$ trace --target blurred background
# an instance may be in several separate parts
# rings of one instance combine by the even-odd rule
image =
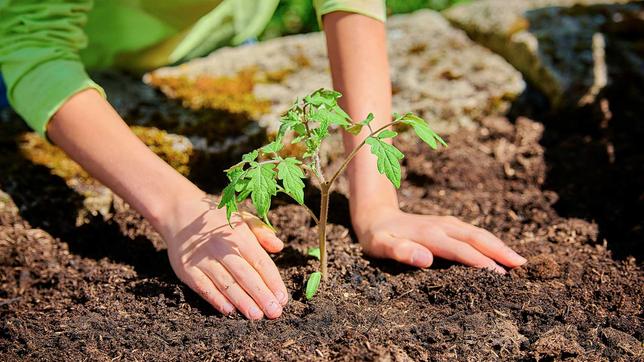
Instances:
[[[282,0],[279,5],[274,15],[260,39],[264,40],[292,34],[306,33],[320,30],[316,18],[315,12],[312,1],[308,0]],[[456,4],[470,2],[473,0],[387,0],[386,3],[388,15],[408,13],[416,10],[425,8],[439,11],[450,7]]]

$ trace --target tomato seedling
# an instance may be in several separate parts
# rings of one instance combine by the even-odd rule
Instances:
[[[368,145],[377,159],[377,170],[389,179],[396,188],[400,188],[401,178],[401,169],[400,162],[404,157],[403,153],[388,141],[399,134],[389,128],[395,124],[404,124],[410,126],[421,139],[435,150],[439,144],[447,146],[443,139],[431,129],[426,121],[411,113],[393,116],[393,121],[374,130],[371,125],[374,117],[371,113],[363,121],[355,122],[336,103],[341,94],[335,91],[324,89],[320,89],[298,101],[282,115],[279,131],[274,141],[243,156],[241,161],[225,171],[230,182],[224,189],[218,208],[226,207],[228,220],[238,209],[238,204],[250,196],[258,214],[269,226],[268,213],[272,198],[279,192],[287,194],[299,204],[304,206],[318,226],[318,236],[319,246],[309,251],[309,255],[317,257],[320,261],[320,270],[312,273],[307,282],[306,297],[310,300],[317,290],[321,280],[327,279],[327,263],[326,230],[330,192],[334,183],[356,154],[363,146]],[[327,178],[321,168],[320,155],[320,147],[329,134],[331,125],[340,127],[351,134],[357,135],[366,127],[369,133],[360,144],[351,151],[340,167],[331,177]],[[319,217],[304,202],[304,179],[310,176],[317,178],[321,193]],[[286,143],[301,145],[304,151],[299,157],[283,157],[280,153]]]

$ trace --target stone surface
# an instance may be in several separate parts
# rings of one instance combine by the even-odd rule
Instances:
[[[420,11],[410,15],[394,16],[388,20],[389,52],[394,93],[394,110],[400,112],[413,111],[430,120],[439,131],[448,132],[460,126],[469,126],[486,115],[503,112],[509,104],[525,88],[521,75],[500,57],[471,41],[462,31],[452,28],[439,13],[429,11]],[[219,104],[214,95],[192,94],[185,89],[186,84],[196,89],[202,83],[227,84],[231,87],[238,87],[247,92],[245,108],[250,117],[255,116],[257,99],[269,101],[271,107],[257,116],[259,123],[271,132],[276,130],[279,116],[296,98],[318,88],[331,86],[324,36],[320,32],[275,39],[254,45],[220,49],[209,56],[174,67],[163,68],[146,75],[145,81],[158,87],[171,98],[180,98],[184,104],[197,109]],[[254,86],[250,89],[244,87],[248,71],[254,75]],[[230,83],[231,78],[238,80],[237,84]]]
[[[22,157],[36,165],[43,166],[50,170],[51,174],[60,177],[67,185],[82,197],[82,207],[78,212],[76,225],[84,224],[90,217],[99,215],[105,218],[109,218],[115,201],[118,197],[114,195],[112,191],[87,174],[77,163],[72,160],[58,147],[49,143],[33,132],[21,133],[17,138],[18,146]],[[189,175],[191,157],[193,152],[192,145],[187,138],[150,127],[132,126],[132,130],[151,150],[179,172],[185,175]],[[0,193],[0,202],[3,197]]]
[[[547,95],[553,105],[566,107],[591,103],[608,81],[606,58],[606,43],[616,38],[631,37],[638,32],[623,31],[624,27],[638,27],[641,36],[644,16],[642,3],[623,4],[629,2],[624,0],[481,0],[449,9],[443,13],[453,24],[463,29],[476,41],[502,55],[542,91]],[[641,48],[632,47],[628,56],[634,59],[633,67],[642,67]]]

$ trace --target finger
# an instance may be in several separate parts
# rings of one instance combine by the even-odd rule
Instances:
[[[273,293],[268,287],[257,271],[241,256],[237,254],[228,254],[219,260],[237,282],[264,312],[267,317],[273,319],[279,317],[282,312],[282,308],[281,304]]]
[[[495,260],[508,267],[517,267],[524,264],[527,260],[514,251],[498,238],[488,231],[460,221],[447,224],[444,227],[447,234],[451,237],[466,242],[487,256]]]
[[[230,302],[216,287],[212,280],[199,269],[195,269],[194,271],[188,273],[188,275],[184,281],[189,287],[220,312],[225,315],[229,315],[235,311],[235,307]]]
[[[288,298],[288,293],[277,267],[268,254],[256,243],[248,242],[239,246],[239,250],[242,256],[255,270],[259,274],[263,281],[273,294],[282,306],[286,305]]]
[[[506,273],[505,269],[467,243],[451,238],[444,233],[433,230],[430,230],[424,233],[424,238],[416,241],[427,247],[435,256],[457,262],[462,264],[479,268],[484,268],[492,270],[502,274]]]
[[[240,215],[246,223],[251,231],[265,250],[271,253],[276,253],[282,250],[284,246],[283,242],[276,236],[274,231],[259,218],[247,212],[241,212]]]
[[[370,249],[370,255],[380,258],[387,258],[395,260],[402,263],[422,268],[430,267],[433,261],[432,253],[425,247],[417,243],[407,239],[397,238],[390,235],[379,235],[374,238],[373,245]]]
[[[221,293],[243,314],[250,320],[260,320],[264,315],[259,307],[255,302],[235,280],[231,274],[227,271],[225,267],[218,262],[210,262],[209,264],[201,269],[208,277]]]

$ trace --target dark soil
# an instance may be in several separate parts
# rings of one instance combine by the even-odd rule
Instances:
[[[330,228],[330,280],[311,302],[302,297],[305,277],[316,268],[316,260],[305,256],[307,248],[315,244],[315,229],[303,208],[279,201],[270,216],[287,246],[275,259],[293,298],[279,320],[250,322],[240,316],[222,317],[172,275],[162,241],[141,217],[121,203],[114,204],[113,217],[106,221],[97,217],[77,227],[73,216],[83,199],[46,168],[20,160],[10,135],[0,140],[0,187],[13,201],[0,194],[0,360],[643,360],[642,296],[644,295],[644,275],[635,257],[614,258],[607,245],[620,245],[620,239],[604,240],[605,231],[596,224],[574,217],[574,208],[568,207],[565,218],[554,206],[561,202],[557,193],[542,186],[548,181],[556,191],[562,163],[546,164],[546,160],[576,152],[548,137],[552,151],[541,145],[544,125],[519,116],[513,123],[504,118],[489,118],[477,129],[448,136],[449,150],[428,153],[426,147],[401,139],[399,146],[408,155],[405,162],[406,180],[400,190],[402,207],[412,213],[454,215],[492,231],[530,260],[526,266],[503,276],[438,260],[429,270],[417,270],[364,257],[349,228],[346,197],[334,194]],[[622,202],[635,191],[608,189],[594,195],[592,203]],[[642,217],[626,220],[640,234],[623,232],[631,240],[641,234]],[[583,179],[587,171],[576,167],[574,180]]]

